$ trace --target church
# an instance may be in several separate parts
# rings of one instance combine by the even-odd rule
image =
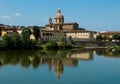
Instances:
[[[50,16],[49,20],[49,24],[46,25],[46,29],[51,30],[75,30],[79,28],[77,27],[79,27],[77,23],[73,22],[75,23],[64,23],[64,16],[61,12],[61,10],[58,10],[58,11],[54,18],[54,23],[52,22],[52,18]]]
[[[55,14],[54,21],[53,21],[51,17],[49,18],[48,22],[49,23],[45,25],[45,28],[40,30],[41,34],[40,37],[43,42],[46,42],[50,40],[54,40],[53,39],[57,41],[61,41],[62,38],[65,37],[69,39],[71,39],[75,41],[87,41],[93,39],[93,31],[85,30],[79,30],[79,24],[75,22],[66,23],[64,20],[64,16],[61,11],[62,10],[58,10],[57,14]]]

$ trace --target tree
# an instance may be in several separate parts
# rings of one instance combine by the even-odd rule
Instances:
[[[97,36],[96,39],[98,41],[102,41],[103,39],[103,37],[101,36]]]
[[[22,31],[22,48],[27,49],[32,49],[36,48],[36,42],[34,40],[30,40],[30,38],[31,32],[29,28],[23,28]]]
[[[102,36],[102,40],[105,40],[103,41],[107,40],[107,38],[105,35],[103,38]]]
[[[26,49],[28,47],[30,42],[30,38],[31,32],[29,28],[23,28],[22,31],[21,36],[22,34],[22,43],[24,48],[26,45]],[[25,46],[24,47],[24,45],[25,45]]]
[[[12,37],[10,37],[13,44],[13,48],[18,49],[21,45],[20,40],[20,38],[19,34],[15,33],[14,33],[10,35]]]
[[[71,42],[67,42],[66,48],[71,49],[73,47]]]
[[[7,49],[12,48],[10,47],[14,44],[11,42],[11,39],[9,35],[7,34],[3,36],[2,47],[2,48]]]
[[[64,36],[61,40],[63,46],[66,46],[67,44],[67,40]]]
[[[11,34],[7,34],[4,36],[3,37],[2,45],[3,47],[1,48],[8,49],[18,49],[20,46],[20,37],[17,33],[13,33]]]
[[[22,31],[21,35],[22,33],[22,39],[25,41],[30,40],[30,38],[31,32],[29,28],[23,28]]]
[[[115,36],[114,34],[112,38],[116,40],[120,40],[120,35],[119,34],[115,34]]]
[[[33,34],[35,37],[36,41],[38,41],[40,35],[40,31],[38,26],[34,26],[33,29]]]
[[[29,49],[42,48],[39,46],[37,46],[35,40],[30,40],[30,36],[31,32],[29,28],[24,28],[23,27],[21,36],[17,33],[13,33],[4,35],[3,38],[3,39],[0,44],[0,49]]]

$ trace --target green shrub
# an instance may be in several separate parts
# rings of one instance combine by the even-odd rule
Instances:
[[[70,40],[69,42],[64,36],[61,40],[60,47],[62,49],[71,49],[73,46]]]
[[[50,41],[46,44],[46,48],[49,49],[58,49],[59,47],[56,41],[52,40]]]

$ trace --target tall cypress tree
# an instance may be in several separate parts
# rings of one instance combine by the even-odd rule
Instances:
[[[33,29],[33,34],[35,37],[36,41],[38,41],[40,34],[40,30],[38,26],[34,26]]]

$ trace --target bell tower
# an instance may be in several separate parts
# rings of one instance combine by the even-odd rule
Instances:
[[[50,16],[49,20],[49,24],[52,24],[52,18]]]

